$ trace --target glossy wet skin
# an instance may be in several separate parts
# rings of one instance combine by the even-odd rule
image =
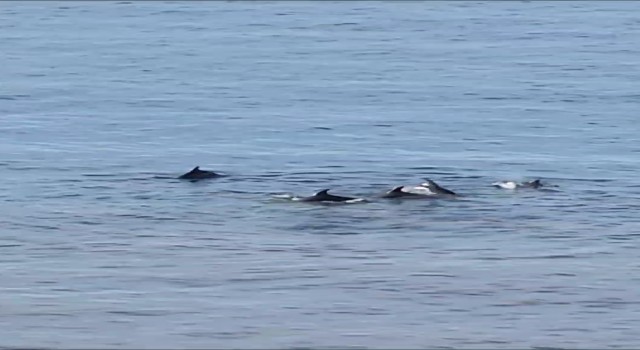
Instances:
[[[343,202],[351,200],[355,200],[357,198],[343,196],[333,195],[328,193],[329,189],[324,190],[320,191],[312,196],[306,197],[301,199],[300,201],[305,202]]]
[[[187,173],[184,174],[179,177],[181,179],[196,180],[200,180],[214,178],[222,176],[212,171],[202,170],[199,169],[199,166],[196,166],[196,167]]]

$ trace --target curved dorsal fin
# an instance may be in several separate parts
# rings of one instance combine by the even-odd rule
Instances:
[[[456,193],[448,189],[442,187],[434,181],[428,178],[425,178],[426,183],[425,183],[430,190],[450,195],[456,195]]]
[[[195,173],[200,171],[199,166],[197,166],[195,167],[187,173],[190,174]]]
[[[528,185],[534,188],[538,188],[542,186],[541,180],[539,179],[535,179],[535,180],[528,182]]]
[[[404,192],[401,190],[405,187],[403,186],[398,186],[394,188],[389,192],[392,193],[399,193]]]
[[[324,189],[320,191],[315,194],[315,196],[317,196],[328,195],[328,191],[331,189]]]

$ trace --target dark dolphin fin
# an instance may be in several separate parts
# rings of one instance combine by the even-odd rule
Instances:
[[[320,202],[326,200],[332,196],[328,193],[329,189],[325,189],[320,191],[311,196],[302,198],[301,201],[306,202]]]
[[[323,190],[322,190],[314,194],[314,196],[320,196],[318,197],[327,196],[329,195],[328,192],[331,189],[325,189]]]
[[[403,193],[405,192],[401,190],[405,187],[403,186],[398,186],[394,188],[390,191],[387,193]]]
[[[201,171],[199,167],[200,166],[197,166],[195,167],[191,170],[184,175],[191,175],[197,173]]]
[[[408,193],[401,190],[405,187],[403,186],[397,186],[393,188],[394,189],[388,191],[381,196],[384,198],[397,198],[411,195]]]
[[[329,194],[330,189],[324,189],[319,191],[313,195],[305,198],[299,199],[299,201],[308,202],[345,202],[351,200],[358,199],[352,197],[340,196]]]
[[[196,181],[205,179],[218,177],[223,176],[212,171],[209,171],[201,170],[199,166],[195,166],[192,170],[178,177],[181,179],[188,179]]]
[[[188,172],[178,177],[182,179],[187,179],[194,175],[196,173],[200,171],[199,168],[199,166],[197,166]]]
[[[456,193],[452,191],[442,187],[439,185],[434,181],[428,178],[424,179],[430,188],[430,190],[434,191],[435,193],[440,194],[456,195]]]

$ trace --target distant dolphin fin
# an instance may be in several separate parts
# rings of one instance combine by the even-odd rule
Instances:
[[[450,195],[456,195],[456,193],[452,191],[442,187],[434,181],[428,178],[423,179],[427,182],[425,183],[429,188],[429,189],[436,193],[438,192]]]
[[[328,195],[328,191],[331,189],[326,189],[322,190],[316,193],[314,196],[319,196]]]
[[[199,166],[197,166],[195,167],[191,170],[184,175],[191,174],[195,173],[200,172]]]
[[[542,186],[541,180],[540,179],[536,179],[532,181],[530,181],[526,184],[534,188],[538,188]]]
[[[405,186],[398,186],[394,188],[388,193],[401,193],[405,191],[402,191],[404,187]]]

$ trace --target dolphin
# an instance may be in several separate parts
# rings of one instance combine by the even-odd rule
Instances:
[[[358,198],[342,196],[333,195],[328,193],[329,189],[325,189],[318,192],[311,196],[298,199],[298,201],[305,202],[344,202],[357,200]]]
[[[199,166],[197,166],[190,171],[178,177],[181,179],[194,180],[194,181],[218,177],[223,176],[212,171],[200,170]]]
[[[530,188],[537,189],[543,186],[543,185],[540,179],[536,179],[536,180],[519,183],[518,183],[514,181],[501,181],[493,183],[492,185],[499,188],[512,190],[520,188]]]

